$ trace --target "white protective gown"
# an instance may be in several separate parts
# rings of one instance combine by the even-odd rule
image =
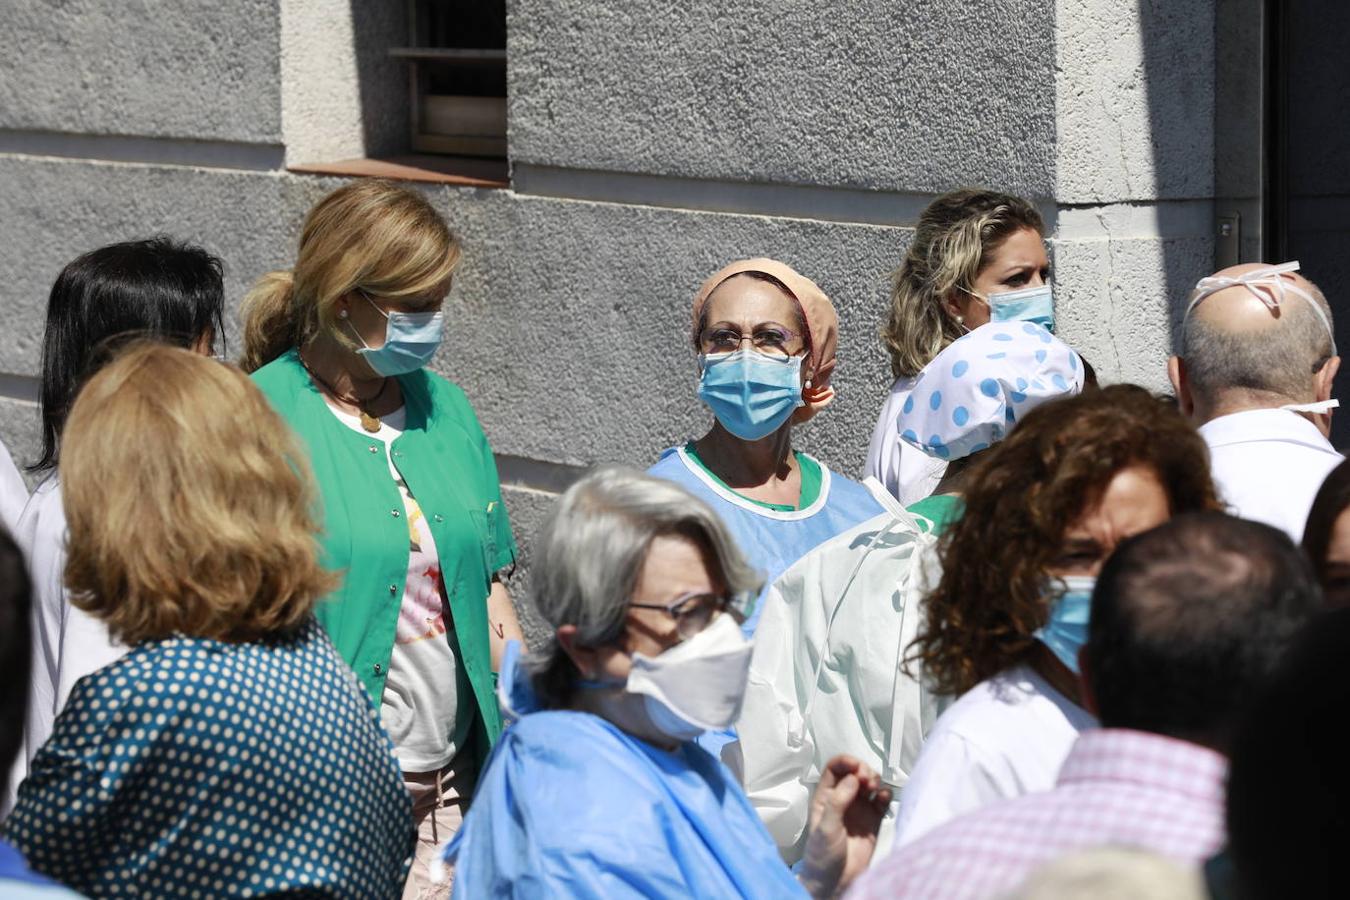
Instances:
[[[827,541],[796,563],[774,582],[765,597],[742,715],[737,725],[739,740],[723,750],[723,760],[741,775],[746,792],[786,861],[795,864],[804,850],[810,797],[827,760],[845,752],[870,765],[897,794],[907,781],[926,735],[940,712],[938,702],[901,663],[922,622],[920,599],[936,572],[933,541],[914,517],[894,504],[883,513]],[[878,846],[889,846],[897,803],[883,823]]]

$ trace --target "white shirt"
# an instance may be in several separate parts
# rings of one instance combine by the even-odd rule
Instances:
[[[2,808],[9,810],[20,779],[27,776],[27,765],[51,734],[55,719],[65,705],[77,680],[119,659],[128,649],[113,641],[102,621],[71,605],[63,584],[66,551],[66,523],[58,477],[53,473],[36,488],[21,514],[15,536],[28,561],[33,587],[33,604],[31,612],[33,655],[22,753],[16,764]]]
[[[456,636],[446,633],[452,625],[438,552],[426,519],[391,457],[391,445],[406,427],[406,406],[382,417],[380,430],[372,435],[362,428],[359,417],[329,406],[330,411],[350,429],[383,442],[390,473],[402,497],[409,534],[409,558],[396,633],[380,707],[381,722],[395,744],[395,752],[404,773],[436,772],[446,766],[466,742],[474,717],[459,710],[459,699],[472,696],[467,674],[458,661]]]
[[[889,493],[907,507],[931,495],[945,473],[947,465],[945,461],[931,457],[900,439],[901,428],[900,420],[904,403],[909,397],[917,378],[902,376],[895,381],[879,415],[868,450],[864,477],[874,477],[883,484]]]
[[[1081,731],[1096,726],[1096,718],[1056,690],[1029,666],[1019,665],[974,687],[941,715],[923,747],[900,801],[894,846],[902,846],[962,814],[995,801],[1053,788],[1059,769]]]
[[[1240,517],[1262,522],[1283,530],[1298,544],[1301,540],[1310,508],[1326,476],[1344,459],[1310,420],[1292,411],[1273,408],[1247,411],[1222,416],[1205,423],[1198,429],[1210,450],[1212,476],[1221,499]]]
[[[7,448],[0,441],[0,524],[12,533],[16,532],[19,517],[29,497],[27,487]]]

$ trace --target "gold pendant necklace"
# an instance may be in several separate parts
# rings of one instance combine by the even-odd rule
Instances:
[[[301,354],[299,358],[302,365],[311,377],[334,398],[341,402],[354,407],[358,410],[360,423],[365,432],[375,434],[381,430],[382,424],[380,418],[368,412],[368,406],[377,402],[383,395],[388,386],[390,378],[386,376],[378,392],[366,401],[362,401],[354,397],[344,396],[312,369]]]

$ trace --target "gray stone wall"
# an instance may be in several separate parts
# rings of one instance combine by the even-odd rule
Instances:
[[[1061,329],[1109,380],[1130,379],[1161,389],[1177,297],[1212,265],[1213,1],[1009,0],[971,5],[912,0],[821,5],[789,0],[642,5],[513,0],[509,16],[511,190],[422,186],[463,238],[466,258],[448,307],[450,335],[434,366],[466,388],[502,461],[507,500],[523,550],[561,482],[578,468],[612,461],[646,467],[663,448],[702,432],[710,417],[697,402],[687,319],[689,302],[702,279],[729,260],[750,255],[777,256],[818,281],[840,308],[838,402],[801,430],[798,444],[846,475],[858,475],[875,415],[891,381],[876,330],[886,310],[888,281],[922,206],[939,191],[971,183],[1025,193],[1044,210],[1050,224]],[[258,274],[289,263],[304,211],[339,179],[287,173],[283,164],[374,154],[396,147],[406,123],[401,71],[383,52],[405,39],[406,21],[386,8],[321,0],[143,6],[92,0],[54,4],[0,2],[0,246],[0,436],[23,461],[35,452],[36,381],[47,290],[63,264],[99,244],[163,231],[201,243],[224,258],[232,308]]]

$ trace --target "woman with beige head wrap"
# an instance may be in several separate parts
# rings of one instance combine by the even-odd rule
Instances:
[[[711,429],[701,438],[665,452],[650,473],[679,483],[714,507],[749,560],[770,581],[818,544],[883,511],[866,487],[831,471],[817,459],[792,448],[792,426],[809,419],[831,402],[839,319],[830,300],[815,283],[781,262],[760,258],[731,263],[704,282],[693,302],[691,335],[699,360],[698,396],[715,414]],[[747,635],[752,633],[759,617],[756,609],[743,625]]]

